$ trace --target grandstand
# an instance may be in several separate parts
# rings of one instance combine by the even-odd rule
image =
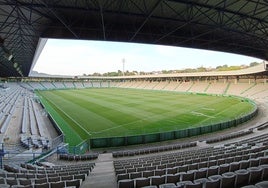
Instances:
[[[139,77],[111,78],[100,78],[96,79],[82,78],[75,80],[69,79],[62,81],[51,80],[46,78],[21,80],[21,82],[6,82],[1,90],[1,117],[1,139],[6,148],[6,152],[10,152],[9,156],[4,159],[4,170],[2,170],[2,183],[10,185],[34,184],[38,187],[41,182],[52,187],[55,180],[60,186],[75,185],[82,187],[95,186],[102,173],[109,177],[106,183],[115,187],[133,187],[152,186],[163,187],[167,184],[172,187],[185,184],[185,187],[199,187],[204,184],[208,187],[226,187],[230,186],[239,187],[250,184],[257,184],[267,179],[268,150],[267,139],[267,107],[268,95],[267,72],[261,69],[262,65],[259,65],[254,73],[242,74],[235,71],[218,77],[212,72],[200,77],[200,73],[192,74],[188,78],[183,75],[164,75]],[[154,144],[142,146],[135,146],[124,148],[92,150],[90,153],[82,155],[68,154],[63,144],[62,132],[34,95],[34,90],[74,89],[94,88],[112,87],[183,92],[196,93],[209,93],[219,95],[234,95],[246,97],[253,99],[259,104],[259,113],[255,119],[243,125],[214,134],[166,142],[158,146]],[[71,163],[92,164],[89,169],[80,169],[81,172],[69,173],[52,170],[53,167],[46,167],[46,172],[39,172],[40,167],[43,171],[45,163],[41,161],[62,165],[56,168],[64,169],[64,165]],[[33,157],[27,153],[23,158],[21,154],[31,150],[37,156],[53,148],[63,148],[55,150],[62,154],[50,154],[31,167],[25,166],[18,166]],[[19,151],[12,153],[12,143],[14,149],[14,142]],[[241,72],[252,71],[248,69]],[[17,159],[16,163],[10,161]],[[156,79],[160,77],[161,81]]]

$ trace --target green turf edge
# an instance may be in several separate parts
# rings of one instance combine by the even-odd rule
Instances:
[[[38,97],[40,101],[45,108],[46,110],[55,122],[56,124],[61,130],[65,136],[64,137],[66,143],[69,143],[70,146],[76,146],[88,139],[88,134],[80,134],[80,133],[85,131],[81,130],[79,126],[71,126],[73,123],[73,121],[69,118],[52,103],[44,97],[42,96],[40,96],[39,91],[35,91],[35,93]]]

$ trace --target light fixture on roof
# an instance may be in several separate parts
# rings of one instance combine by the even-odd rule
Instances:
[[[4,44],[5,39],[3,39],[0,35],[0,46],[2,49],[4,53],[4,57],[13,64],[13,66],[18,73],[22,76],[23,76],[22,69],[21,70],[21,65],[17,64],[19,63],[14,62],[14,58],[13,55],[10,50],[7,49]]]
[[[18,63],[14,63],[13,66],[15,69],[18,67]]]
[[[21,70],[19,71],[17,72],[22,76],[24,76]]]
[[[4,46],[2,46],[2,48],[5,54],[4,57],[9,61],[11,61],[13,57],[12,53]]]
[[[10,50],[7,49],[4,45],[4,40],[0,35],[0,46],[4,52],[4,57],[9,61],[11,61],[12,60],[13,56]]]
[[[9,62],[13,57],[13,55],[11,53],[7,53],[5,56],[5,57]]]

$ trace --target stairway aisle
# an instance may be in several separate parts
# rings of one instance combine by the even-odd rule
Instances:
[[[108,154],[100,154],[96,163],[96,165],[93,170],[82,184],[81,187],[82,188],[102,188],[107,187],[112,188],[116,188],[117,186],[116,178],[113,165],[112,154],[110,153],[106,153]]]

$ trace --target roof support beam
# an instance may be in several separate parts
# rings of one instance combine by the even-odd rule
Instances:
[[[100,8],[100,12],[101,20],[103,35],[103,39],[106,40],[105,26],[103,13],[103,9],[102,6],[99,1],[98,1]]]
[[[66,23],[57,13],[44,2],[43,3],[48,9],[61,23],[72,33],[75,38],[79,39],[79,37],[68,25],[67,23],[66,25]]]
[[[0,27],[0,31],[1,29],[2,31],[3,27],[6,27],[6,24],[9,19],[15,10],[16,8],[16,6],[14,6],[12,10],[6,18],[4,22],[3,21]]]
[[[147,22],[152,15],[155,10],[162,1],[163,0],[158,0],[155,4],[151,11],[144,21],[136,31],[132,37],[131,37],[129,41],[131,42],[136,36]]]

